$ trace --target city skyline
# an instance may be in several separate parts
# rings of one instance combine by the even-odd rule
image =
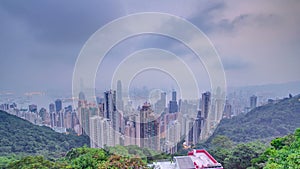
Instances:
[[[28,109],[20,107],[18,103],[11,103],[7,102],[0,105],[0,109],[29,121],[34,124],[47,126],[58,132],[62,133],[75,132],[79,135],[88,135],[90,139],[91,148],[102,148],[106,146],[112,146],[121,145],[126,146],[131,145],[135,145],[169,153],[176,153],[178,149],[177,144],[180,140],[184,141],[183,145],[189,147],[196,144],[212,135],[222,118],[230,119],[241,114],[245,114],[259,106],[279,103],[281,99],[272,99],[267,95],[263,98],[246,92],[237,94],[235,92],[229,94],[224,107],[222,94],[218,90],[215,94],[208,91],[202,93],[202,97],[195,100],[185,100],[177,97],[177,93],[174,89],[169,93],[160,90],[160,97],[155,100],[151,103],[147,100],[136,108],[131,102],[124,102],[123,97],[118,96],[118,93],[122,95],[121,89],[122,83],[118,81],[117,89],[112,89],[104,92],[96,98],[97,103],[88,101],[84,93],[80,91],[74,105],[63,104],[63,100],[58,98],[49,103],[49,108],[40,107],[36,104],[29,104]],[[294,97],[289,93],[289,98]],[[124,105],[117,105],[123,102]],[[169,99],[166,98],[169,94]]]
[[[173,153],[177,152],[177,142],[185,135],[188,144],[195,144],[199,141],[201,126],[202,123],[206,122],[207,117],[201,117],[201,110],[198,110],[197,119],[194,115],[199,103],[196,102],[192,103],[179,99],[177,103],[177,94],[175,90],[172,91],[170,103],[167,105],[166,93],[162,92],[159,100],[151,104],[147,101],[138,107],[132,107],[126,104],[123,110],[117,109],[118,98],[116,90],[104,91],[103,95],[97,98],[97,103],[88,102],[83,92],[79,92],[78,103],[73,109],[71,105],[63,108],[62,99],[57,99],[52,103],[49,104],[49,109],[42,108],[38,110],[38,105],[30,104],[28,110],[18,108],[17,104],[1,104],[0,109],[6,111],[19,117],[27,120],[36,125],[44,125],[52,128],[57,132],[65,133],[71,130],[75,132],[79,135],[85,134],[89,136],[91,147],[96,148],[108,146],[123,145],[136,145],[140,147],[147,147],[154,150],[163,151]],[[193,128],[193,119],[198,120],[197,125]],[[202,103],[209,107],[210,103]],[[213,128],[207,128],[208,132]],[[119,82],[119,88],[122,82]],[[182,111],[178,109],[182,107]]]
[[[93,33],[106,24],[120,17],[139,12],[158,12],[167,13],[184,18],[202,30],[216,47],[224,67],[228,86],[245,86],[300,81],[298,74],[299,68],[298,45],[300,41],[299,33],[300,21],[297,17],[299,2],[295,1],[284,2],[280,1],[269,2],[253,1],[246,2],[224,1],[204,2],[192,1],[185,4],[182,0],[177,3],[166,2],[159,4],[155,1],[151,2],[146,6],[140,3],[115,1],[111,2],[107,1],[88,3],[65,1],[58,5],[50,1],[40,2],[30,1],[26,2],[17,2],[1,1],[0,6],[0,16],[3,21],[3,26],[0,32],[1,60],[1,74],[2,82],[0,86],[0,91],[70,90],[72,86],[72,76],[76,59],[85,42]],[[142,35],[130,38],[118,44],[108,53],[98,71],[96,85],[101,90],[110,88],[109,80],[115,68],[122,59],[133,52],[147,48],[159,48],[173,52],[189,64],[190,68],[194,70],[197,80],[201,85],[200,92],[209,90],[210,85],[207,73],[201,62],[196,62],[194,54],[183,45],[169,38],[156,35]],[[158,78],[167,78],[164,74],[152,72]],[[155,86],[159,82],[147,81],[145,83]],[[166,85],[171,86],[168,82],[160,81],[159,84]],[[146,79],[141,79],[137,83],[142,81]]]

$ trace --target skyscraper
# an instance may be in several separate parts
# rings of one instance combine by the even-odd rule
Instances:
[[[62,110],[62,100],[58,99],[55,101],[55,108],[56,112],[58,112]]]
[[[202,106],[201,111],[202,109],[201,113],[202,111],[201,115],[202,113],[202,117],[204,117],[204,119],[207,119],[210,111],[211,101],[211,94],[210,92],[206,92],[202,94],[202,104],[201,104]]]
[[[55,106],[52,102],[50,105],[49,103],[49,112],[55,112]]]
[[[55,106],[52,102],[50,105],[49,103],[49,107],[50,119],[50,126],[52,127],[56,126],[56,119]]]
[[[254,109],[257,105],[257,96],[254,95],[250,97],[250,109]]]
[[[116,102],[116,91],[113,91],[112,90],[104,92],[104,118],[111,120],[111,124],[114,131],[113,134],[113,141],[115,145],[119,144],[120,142],[121,120],[121,116],[119,112],[117,111]]]
[[[203,123],[201,127],[201,139],[204,139],[208,137],[209,135],[211,123],[211,119],[210,119],[212,115],[211,114],[211,94],[210,92],[206,92],[202,94],[202,103],[201,116],[203,120]]]
[[[80,92],[79,95],[79,100],[83,100],[81,101],[86,100],[85,95],[83,92]]]
[[[160,96],[160,98],[155,104],[155,108],[154,112],[158,114],[162,113],[165,109],[166,107],[166,92],[162,92]]]
[[[146,147],[155,150],[160,150],[159,131],[159,120],[155,118],[154,112],[152,111],[151,106],[149,103],[144,103],[140,111],[140,146],[142,147]]]
[[[104,109],[105,113],[104,112],[104,117],[108,119],[112,119],[112,115],[115,110],[116,112],[116,91],[108,90],[110,91],[105,91],[104,94],[104,101],[105,101],[104,105]]]
[[[117,83],[117,90],[116,97],[117,109],[123,111],[124,107],[122,92],[122,85],[120,80],[118,80]]]
[[[134,122],[128,121],[125,127],[124,136],[124,144],[125,146],[132,145],[136,145],[136,130],[134,126]]]
[[[165,148],[165,152],[173,154],[176,152],[177,152],[177,144],[180,140],[180,127],[181,129],[180,123],[176,120],[169,123],[166,132],[166,137]]]
[[[82,132],[80,133],[88,135],[90,133],[89,129],[90,131],[90,120],[89,122],[91,115],[91,114],[89,110],[89,107],[85,105],[84,105],[80,107],[78,107],[78,116],[81,127]]]
[[[103,131],[101,127],[101,117],[93,116],[95,117],[90,117],[90,121],[89,125],[90,131],[89,135],[90,139],[90,144],[91,148],[101,148],[103,143]]]
[[[224,113],[223,114],[223,118],[231,118],[232,114],[232,106],[228,101],[228,99],[225,104]]]
[[[172,99],[169,103],[169,113],[173,113],[178,112],[178,107],[176,95],[176,91],[173,91],[172,94]]]
[[[172,101],[176,101],[177,100],[176,95],[176,91],[173,91],[172,94]]]
[[[224,103],[223,99],[219,98],[216,98],[215,101],[215,105],[214,103],[215,108],[214,113],[214,118],[215,122],[220,122],[222,118],[222,116],[224,109]]]
[[[64,114],[62,108],[62,100],[58,99],[55,101],[55,108],[58,120],[57,118],[57,127],[64,127]]]
[[[90,144],[92,148],[104,148],[104,146],[115,146],[114,142],[113,141],[113,137],[112,132],[113,134],[113,129],[111,128],[110,121],[111,120],[107,119],[97,116],[94,116],[90,118],[89,128],[90,128],[89,132],[90,140]]]
[[[29,111],[32,112],[37,113],[37,105],[33,104],[32,104],[27,107],[29,107]]]

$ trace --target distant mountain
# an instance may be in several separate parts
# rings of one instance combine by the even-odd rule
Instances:
[[[212,136],[208,141],[212,140],[215,136],[220,135],[224,135],[231,139],[232,141],[237,142],[247,142],[257,140],[264,140],[269,141],[274,138],[283,136],[294,132],[296,128],[300,128],[300,94],[291,98],[286,98],[281,100],[277,103],[272,103],[262,106],[256,108],[246,114],[242,114],[231,119],[223,119],[220,123]]]
[[[257,85],[246,86],[238,87],[229,87],[228,90],[229,92],[240,91],[244,91],[252,94],[256,94],[258,93],[262,94],[262,93],[266,94],[271,98],[283,97],[290,93],[294,95],[300,93],[300,81],[293,81],[295,82],[290,82],[277,84],[273,84]]]
[[[86,136],[79,136],[71,134],[67,135],[58,133],[48,127],[34,125],[31,123],[16,116],[7,113],[3,111],[0,111],[0,156],[13,155],[11,154],[22,155],[43,155],[49,158],[57,158],[62,156],[71,149],[76,147],[80,147],[85,145],[89,145],[89,138]]]

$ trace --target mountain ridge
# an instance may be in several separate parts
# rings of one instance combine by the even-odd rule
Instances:
[[[258,140],[264,140],[269,141],[274,138],[283,136],[294,132],[298,128],[300,127],[300,94],[290,98],[285,98],[276,103],[270,103],[256,108],[252,110],[246,114],[241,114],[230,119],[223,119],[220,123],[216,129],[214,133],[208,140],[209,143],[215,136],[220,135],[224,135],[231,139],[232,141],[237,142],[248,142]]]
[[[86,136],[79,136],[71,134],[68,135],[55,132],[55,131],[48,127],[44,126],[38,126],[31,123],[14,115],[12,115],[4,111],[0,111],[0,155],[9,155],[13,154],[22,155],[43,155],[50,158],[57,158],[62,156],[71,149],[76,147],[80,147],[85,145],[89,145],[89,138]]]

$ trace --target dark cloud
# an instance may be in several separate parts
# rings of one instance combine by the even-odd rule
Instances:
[[[209,33],[213,31],[214,30],[216,26],[214,22],[213,21],[215,14],[216,13],[222,10],[226,7],[226,3],[224,1],[218,0],[216,1],[211,1],[206,4],[207,5],[202,5],[202,8],[199,9],[196,14],[193,15],[188,18],[188,20],[194,24],[196,26],[202,31],[205,33]]]
[[[56,1],[48,0],[40,1],[36,0],[16,1],[2,0],[0,4],[0,75],[1,79],[0,90],[9,89],[22,89],[27,90],[34,89],[62,88],[71,89],[72,73],[76,59],[84,43],[94,32],[107,23],[121,16],[137,12],[161,12],[173,14],[187,19],[205,33],[215,42],[221,56],[226,71],[236,72],[247,69],[250,76],[257,76],[254,70],[261,71],[265,70],[264,64],[268,64],[271,56],[274,64],[270,65],[269,72],[265,73],[266,76],[276,71],[279,66],[286,67],[281,76],[274,77],[272,82],[283,80],[294,80],[299,76],[290,72],[290,67],[294,67],[293,72],[300,72],[297,66],[298,60],[299,26],[298,11],[300,1],[292,1],[288,3],[281,1],[267,2],[255,1],[243,2],[218,0],[214,1],[208,0],[177,1],[169,0],[164,1],[156,0],[146,2],[130,0],[126,1],[121,0],[117,1],[87,1],[72,0]],[[165,49],[181,55],[191,56],[186,54],[191,53],[185,46],[174,40],[156,35],[154,36],[137,37],[123,43],[112,50],[106,63],[110,65],[116,65],[121,58],[139,49],[152,47]],[[285,74],[292,76],[287,79]],[[260,79],[267,79],[261,75]]]
[[[111,2],[109,1],[91,1],[87,2],[70,0],[57,2],[53,1],[41,1],[29,0],[27,1],[0,1],[0,18],[1,22],[0,33],[0,55],[1,61],[0,66],[2,83],[1,81],[0,90],[11,89],[15,90],[19,89],[23,90],[57,88],[71,88],[72,72],[77,56],[85,42],[95,31],[105,24],[123,14],[123,10],[118,1]]]
[[[222,19],[218,22],[213,25],[211,31],[222,31],[226,33],[235,33],[242,27],[271,27],[280,24],[280,17],[275,15],[276,14],[252,14],[244,13],[246,14],[241,14],[237,16],[233,19],[232,20],[228,19]]]
[[[27,1],[0,1],[2,8],[17,20],[25,22],[30,29],[29,33],[33,34],[37,40],[42,42],[59,44],[66,43],[76,43],[79,41],[84,41],[94,32],[99,28],[110,21],[122,15],[122,9],[116,0],[115,3],[108,1],[88,1],[90,2],[68,0],[59,2],[53,1],[42,1],[31,0]]]

